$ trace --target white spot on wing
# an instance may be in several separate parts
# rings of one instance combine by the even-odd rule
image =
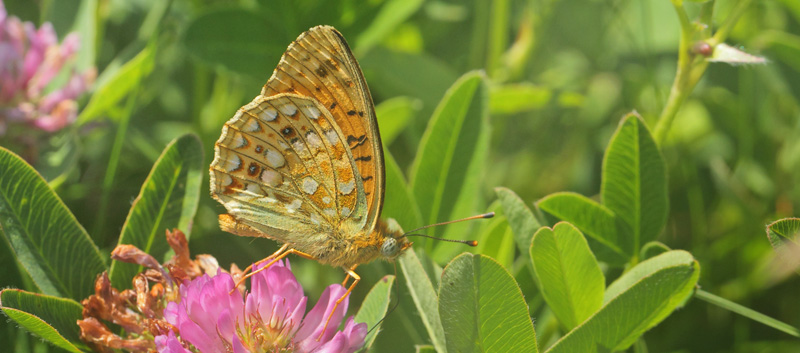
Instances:
[[[264,153],[266,158],[269,165],[274,168],[279,168],[285,166],[285,159],[282,154],[268,147]]]
[[[345,216],[349,215],[350,211],[351,210],[347,207],[343,207],[341,211],[342,216]]]
[[[339,140],[339,138],[335,130],[332,129],[324,132],[327,138],[331,145],[335,146]]]
[[[299,153],[304,151],[305,149],[305,144],[301,141],[298,138],[297,141],[293,142],[292,145],[295,151]]]
[[[297,112],[297,107],[293,104],[288,103],[284,105],[279,107],[279,109],[281,113],[287,116],[292,116],[296,114]]]
[[[233,179],[228,175],[227,174],[223,174],[217,173],[217,180],[219,180],[221,186],[226,187],[232,184],[233,183]]]
[[[322,201],[326,204],[332,203],[330,202],[332,201],[331,198],[329,196],[324,196],[322,199]]]
[[[341,194],[346,195],[352,192],[355,186],[355,181],[351,179],[350,182],[346,183],[342,182],[339,183],[339,190]]]
[[[263,120],[268,121],[272,121],[276,119],[277,115],[277,111],[275,108],[271,107],[267,107],[259,113],[259,117]]]
[[[335,215],[335,210],[332,208],[325,208],[323,211],[323,213],[329,217],[334,217]]]
[[[234,134],[233,141],[233,147],[235,148],[239,148],[243,147],[247,144],[247,140],[238,132]]]
[[[280,173],[274,170],[265,168],[261,174],[261,180],[266,184],[272,187],[277,187],[283,183],[283,178]]]
[[[320,115],[320,111],[314,106],[305,106],[307,107],[303,107],[303,113],[307,116],[312,119],[318,119]]]
[[[305,193],[310,194],[314,194],[317,190],[319,185],[318,182],[311,177],[305,177],[303,180],[302,188]]]
[[[255,132],[260,130],[260,126],[256,120],[254,119],[249,119],[242,125],[242,130],[246,132]]]
[[[311,147],[318,149],[323,147],[321,138],[317,134],[313,132],[309,132],[306,136],[306,139]]]
[[[229,158],[221,160],[226,164],[222,167],[228,172],[231,172],[238,169],[241,165],[241,160],[239,156],[231,153]]]
[[[293,213],[300,208],[302,204],[301,200],[297,199],[295,199],[290,203],[286,205],[287,212],[289,213]]]
[[[258,185],[251,183],[252,184],[247,184],[246,188],[244,189],[248,192],[252,194],[259,195],[262,193]]]

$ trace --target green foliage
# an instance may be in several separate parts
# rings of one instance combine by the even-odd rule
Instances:
[[[673,251],[643,262],[639,264],[612,284],[606,292],[606,304],[585,322],[562,338],[547,351],[551,353],[562,352],[598,352],[604,349],[611,351],[624,350],[633,344],[640,335],[660,322],[675,309],[683,304],[691,294],[699,277],[699,266],[689,253],[681,251]]]
[[[107,115],[114,116],[108,112],[113,109],[127,96],[136,90],[144,79],[151,73],[155,64],[155,45],[153,44],[146,47],[133,58],[113,69],[107,69],[99,79],[100,84],[87,105],[78,117],[78,121],[81,125],[101,116]]]
[[[538,230],[534,236],[530,250],[532,263],[545,299],[559,320],[569,331],[578,325],[600,308],[603,303],[603,298],[605,283],[605,278],[583,235],[572,225],[563,222],[555,225],[552,229],[544,227]]]
[[[406,279],[406,284],[413,300],[418,309],[430,339],[437,351],[446,352],[445,339],[443,328],[438,309],[438,303],[436,291],[433,285],[429,279],[419,259],[413,250],[408,250],[399,259],[399,263]]]
[[[488,257],[481,255],[462,254],[449,263],[444,271],[439,292],[439,311],[449,352],[538,352],[536,338],[522,293],[510,274],[497,262]]]
[[[386,314],[390,299],[390,295],[395,278],[394,276],[386,275],[374,285],[364,299],[355,317],[355,321],[360,323],[362,322],[367,323],[370,330],[365,340],[365,348],[369,349],[372,345],[380,329],[380,323]]]
[[[522,199],[511,190],[503,187],[495,188],[499,200],[502,206],[509,225],[514,232],[516,245],[521,252],[525,255],[529,250],[529,245],[534,234],[540,225],[529,208]]]
[[[10,151],[0,147],[0,223],[3,235],[8,243],[21,267],[33,281],[37,290],[44,294],[80,300],[86,297],[93,292],[93,283],[96,275],[106,269],[105,259],[86,232],[55,193],[50,189],[44,179],[29,165]]]
[[[572,223],[589,235],[591,240],[590,244],[601,259],[615,265],[621,265],[628,261],[636,262],[639,250],[643,244],[654,239],[663,228],[667,217],[667,194],[666,173],[663,158],[640,117],[635,114],[629,114],[623,118],[606,151],[603,166],[601,193],[602,204],[574,193],[558,193],[548,196],[537,203],[538,207],[558,218]]]
[[[419,151],[412,167],[411,187],[417,200],[427,200],[419,204],[421,213],[428,216],[426,222],[430,224],[454,219],[458,215],[475,213],[478,193],[476,191],[480,184],[483,167],[486,162],[489,139],[488,116],[488,94],[483,74],[474,72],[465,74],[450,88],[432,116],[419,147]],[[447,228],[446,238],[461,238],[465,228],[461,225],[455,225]],[[439,243],[436,248],[444,250],[438,254],[453,253],[452,246],[443,247]]]
[[[171,252],[164,235],[164,231],[176,228],[184,232],[188,238],[191,231],[191,224],[198,206],[200,185],[206,171],[202,164],[203,159],[202,146],[195,135],[186,135],[175,140],[168,145],[153,167],[150,174],[143,184],[138,197],[133,203],[119,239],[119,245],[130,244],[152,255],[161,262],[168,260],[166,255]],[[114,288],[128,288],[134,276],[142,270],[141,266],[113,260],[108,274]]]
[[[206,195],[205,171],[222,123],[260,91],[289,42],[313,25],[332,24],[349,40],[374,97],[385,153],[386,188],[383,218],[395,218],[405,230],[493,210],[496,218],[431,228],[420,232],[450,239],[479,241],[462,256],[465,246],[413,237],[414,248],[398,259],[397,284],[385,262],[359,266],[363,280],[351,295],[350,306],[358,321],[381,324],[366,339],[370,352],[435,351],[671,352],[676,351],[777,352],[798,351],[798,245],[800,197],[800,132],[798,128],[800,76],[800,7],[793,1],[655,1],[610,3],[561,0],[552,2],[488,1],[238,1],[224,3],[145,0],[132,2],[4,0],[7,13],[38,24],[50,21],[61,39],[72,29],[83,39],[73,65],[80,71],[94,66],[100,74],[90,93],[76,100],[77,124],[53,135],[15,123],[3,113],[17,102],[0,101],[0,268],[0,288],[0,302],[9,324],[0,324],[0,340],[17,352],[46,350],[27,331],[65,351],[83,351],[74,322],[80,315],[79,301],[92,293],[94,277],[107,268],[107,253],[117,244],[134,244],[161,260],[171,257],[162,234],[174,226],[191,235],[192,255],[209,251],[225,269],[233,260],[242,268],[274,250],[274,241],[222,235],[216,220],[222,208]],[[328,284],[340,281],[339,270],[293,259],[292,268],[312,299]],[[128,288],[138,266],[113,262],[110,275],[116,288]],[[396,287],[398,309],[384,317]],[[90,237],[80,224],[92,225]]]
[[[773,247],[777,250],[788,244],[796,246],[800,243],[800,218],[786,218],[773,222],[767,226],[767,232],[768,238]]]
[[[72,300],[13,289],[7,289],[0,292],[0,302],[2,302],[2,310],[8,317],[31,333],[51,343],[56,346],[72,352],[79,352],[79,347],[85,347],[80,342],[79,337],[80,333],[76,321],[82,319],[81,313],[84,308],[77,302]]]
[[[668,206],[665,163],[646,126],[637,114],[628,114],[621,122],[606,151],[603,166],[601,196],[603,205],[613,212],[621,222],[623,228],[619,230],[623,239],[619,244],[626,244],[625,248],[633,249],[634,253],[645,243],[654,239],[661,231],[666,223]]]

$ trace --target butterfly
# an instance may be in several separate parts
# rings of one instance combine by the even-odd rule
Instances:
[[[353,282],[337,304],[345,298],[360,280],[354,268],[379,258],[393,260],[413,244],[396,221],[380,219],[385,189],[384,156],[373,101],[360,67],[342,34],[331,26],[317,26],[301,34],[288,48],[261,92],[253,101],[239,109],[223,127],[221,136],[215,145],[215,156],[210,168],[210,194],[225,207],[228,213],[219,216],[220,229],[237,235],[269,238],[283,243],[282,247],[263,261],[270,261],[264,268],[291,253],[342,269]]]

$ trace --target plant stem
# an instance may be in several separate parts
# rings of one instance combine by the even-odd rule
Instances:
[[[704,301],[735,313],[783,332],[795,337],[800,337],[800,330],[795,327],[753,310],[736,303],[702,290],[698,289],[695,294],[695,297]]]
[[[679,45],[678,60],[678,65],[675,79],[671,88],[668,100],[658,119],[654,132],[654,138],[660,146],[663,142],[675,116],[693,87],[688,87],[692,63],[692,59],[690,51],[690,44],[694,33],[694,29],[684,8],[681,0],[672,0],[673,5],[678,15],[681,27],[681,33]]]
[[[699,32],[707,43],[713,48],[717,45],[724,42],[739,19],[751,4],[752,0],[740,0],[713,36],[709,36],[710,31],[706,28],[698,28],[691,23],[683,6],[682,0],[672,0],[681,24],[681,34],[679,48],[678,66],[675,79],[672,86],[668,100],[659,117],[654,130],[654,137],[659,146],[663,143],[677,113],[685,100],[702,77],[709,63],[705,58],[697,56],[691,52],[695,34]],[[705,23],[710,23],[712,4],[705,4],[700,19]]]

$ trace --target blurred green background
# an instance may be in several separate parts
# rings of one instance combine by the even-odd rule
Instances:
[[[35,23],[52,22],[60,36],[78,30],[84,41],[77,65],[98,67],[98,87],[138,54],[140,61],[152,60],[152,71],[109,108],[46,141],[36,166],[49,180],[57,180],[57,191],[104,252],[112,250],[132,201],[156,158],[168,141],[186,132],[195,132],[203,139],[206,164],[210,163],[221,126],[236,110],[259,93],[288,44],[309,27],[331,24],[344,34],[358,58],[379,111],[391,111],[408,118],[406,126],[388,148],[406,172],[431,114],[449,86],[462,74],[472,69],[484,69],[491,82],[491,147],[481,190],[485,207],[495,199],[493,187],[506,186],[530,204],[553,191],[571,191],[593,196],[599,192],[602,153],[622,114],[636,110],[652,128],[664,105],[675,75],[680,27],[672,4],[665,0],[620,1],[568,0],[429,1],[417,0],[320,1],[4,0],[8,13]],[[800,326],[800,282],[797,275],[776,278],[765,268],[773,255],[763,226],[781,217],[796,216],[800,197],[800,103],[800,4],[795,0],[754,1],[732,32],[728,43],[770,60],[765,66],[712,64],[677,116],[662,149],[669,170],[670,214],[666,229],[659,239],[673,249],[688,249],[702,265],[701,288],[793,325]],[[789,336],[696,299],[645,335],[649,352],[788,352],[800,349]],[[233,261],[242,267],[274,251],[276,244],[270,240],[241,238],[219,231],[216,218],[224,209],[209,197],[203,197],[191,238],[192,253],[213,253],[224,267]],[[376,345],[379,351],[412,351],[415,344],[425,344],[424,331],[413,332],[416,315],[402,312],[414,305],[401,291],[399,312],[391,313]],[[291,262],[312,299],[328,284],[342,279],[341,271],[298,259]],[[391,264],[366,265],[364,279],[350,305],[354,307],[380,275],[394,273]],[[103,188],[111,149],[118,143],[122,153],[111,188]],[[528,298],[538,334],[542,329],[537,318],[547,315],[540,299]],[[737,1],[716,1],[714,19],[721,22]],[[686,2],[690,15],[696,14],[702,5]],[[531,278],[517,278],[524,288]]]

